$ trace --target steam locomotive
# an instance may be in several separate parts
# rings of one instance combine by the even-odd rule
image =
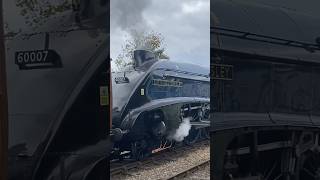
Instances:
[[[9,115],[8,120],[8,129],[9,133],[8,142],[8,175],[10,180],[21,180],[25,179],[42,180],[47,179],[54,180],[107,179],[107,154],[109,142],[107,141],[109,108],[108,92],[109,64],[108,40],[106,24],[107,1],[93,1],[81,0],[72,2],[72,6],[66,5],[72,1],[66,1],[57,13],[52,18],[49,14],[55,12],[53,6],[46,7],[47,2],[37,1],[24,8],[31,8],[33,16],[28,18],[36,18],[33,24],[38,22],[37,26],[30,27],[22,15],[26,13],[28,9],[22,9],[26,12],[20,14],[22,8],[12,1],[5,1],[4,6],[4,18],[13,32],[6,31],[5,49],[7,80],[8,104]],[[46,17],[41,17],[40,10],[45,10],[51,8]],[[60,13],[66,6],[70,9]],[[50,1],[50,3],[59,4],[62,2]],[[42,7],[34,8],[38,2]]]
[[[183,63],[178,63],[166,60],[159,59],[154,53],[144,50],[136,50],[134,53],[134,63],[133,67],[126,68],[121,72],[116,72],[112,73],[112,123],[111,136],[114,141],[113,155],[114,159],[124,152],[129,152],[129,157],[136,159],[140,159],[148,155],[172,147],[174,142],[184,140],[185,143],[192,143],[201,138],[208,138],[208,129],[210,125],[209,116],[210,105],[209,97],[210,89],[209,70],[200,66]],[[184,135],[179,132],[180,125],[185,123],[188,127],[189,124],[189,129],[185,129],[190,133]]]
[[[291,179],[312,180],[319,179],[320,159],[320,131],[319,127],[320,77],[320,13],[312,7],[320,7],[319,1],[300,2],[296,1],[266,1],[262,0],[242,1],[213,0],[211,4],[211,39],[211,60],[212,82],[211,101],[212,105],[211,120],[212,145],[211,150],[211,173],[214,180],[229,179],[237,180],[250,179]]]

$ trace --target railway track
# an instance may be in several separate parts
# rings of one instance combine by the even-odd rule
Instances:
[[[134,172],[136,172],[140,170],[151,169],[155,167],[170,161],[174,161],[185,153],[189,152],[192,150],[206,146],[209,146],[209,140],[202,140],[204,141],[197,142],[190,146],[186,146],[174,147],[165,151],[164,151],[157,153],[150,157],[144,160],[140,161],[129,161],[123,160],[125,161],[115,162],[110,164],[110,177],[112,180],[115,179],[120,179],[119,176],[132,176]],[[178,174],[183,174],[183,171]],[[198,163],[197,166],[201,166]]]
[[[182,171],[176,174],[171,176],[172,177],[167,178],[167,180],[171,180],[180,179],[184,178],[190,174],[191,174],[196,171],[199,170],[204,167],[208,165],[210,165],[210,159],[207,160],[192,167]]]

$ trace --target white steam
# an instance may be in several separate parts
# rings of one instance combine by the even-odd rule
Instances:
[[[111,0],[110,4],[111,22],[111,26],[114,27],[118,27],[122,30],[128,32],[131,36],[135,36],[136,35],[132,33],[140,32],[138,33],[144,32],[147,28],[148,30],[148,24],[147,24],[145,19],[143,16],[144,11],[151,5],[152,1],[150,0]]]
[[[187,117],[182,120],[182,122],[176,130],[168,136],[168,139],[173,140],[180,142],[184,140],[185,137],[189,135],[189,132],[191,128],[190,120],[192,119]]]

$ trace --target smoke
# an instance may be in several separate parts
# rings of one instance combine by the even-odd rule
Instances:
[[[111,0],[110,4],[111,22],[111,26],[117,28],[117,27],[133,36],[135,36],[137,32],[141,33],[149,29],[145,19],[144,20],[143,14],[144,10],[150,6],[151,6],[152,1],[150,0]]]
[[[163,38],[160,33],[155,33],[151,28],[154,21],[149,19],[151,17],[146,15],[151,13],[149,10],[154,9],[154,11],[158,10],[158,7],[152,7],[153,3],[157,3],[152,0],[110,0],[110,23],[111,57],[116,60],[112,64],[111,68],[115,69],[114,67],[118,66],[117,69],[119,70],[123,69],[123,67],[132,65],[133,55],[134,50],[140,49],[149,50],[163,56],[158,57],[168,57],[159,50],[164,49]]]
[[[178,129],[176,129],[173,133],[169,134],[168,139],[170,140],[174,140],[179,142],[183,141],[185,137],[189,135],[189,132],[191,128],[191,126],[190,122],[191,118],[185,118],[181,121],[183,122],[179,125]]]

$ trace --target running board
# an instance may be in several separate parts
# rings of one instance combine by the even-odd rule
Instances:
[[[190,123],[194,128],[198,129],[199,128],[203,128],[210,127],[210,121],[198,121],[196,122],[190,122]]]

